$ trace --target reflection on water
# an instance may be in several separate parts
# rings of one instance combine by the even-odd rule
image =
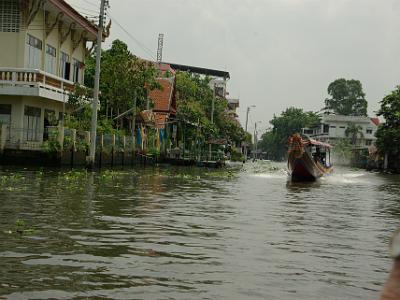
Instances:
[[[226,170],[214,170],[179,168],[158,168],[105,171],[98,173],[63,170],[0,170],[0,239],[0,298],[13,299],[60,299],[83,298],[137,299],[322,299],[376,299],[391,263],[387,256],[387,243],[392,231],[400,225],[400,178],[346,169],[338,169],[331,175],[311,183],[289,183],[284,165],[258,162]]]

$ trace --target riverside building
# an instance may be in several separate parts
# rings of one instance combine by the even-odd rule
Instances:
[[[1,0],[0,5],[0,96],[1,149],[5,148],[25,150],[40,150],[41,145],[46,136],[46,127],[63,119],[64,114],[68,111],[68,95],[73,91],[76,84],[83,85],[84,79],[85,58],[91,53],[86,44],[96,41],[97,27],[91,22],[62,0]]]

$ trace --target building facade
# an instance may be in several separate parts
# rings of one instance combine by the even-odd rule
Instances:
[[[85,58],[90,52],[86,47],[88,42],[96,40],[97,29],[95,25],[81,15],[63,0],[1,0],[0,6],[0,122],[3,129],[2,138],[7,147],[21,149],[38,150],[46,135],[46,127],[62,119],[67,109],[68,94],[73,91],[75,84],[83,85],[84,75]],[[8,131],[4,138],[4,130]]]
[[[352,139],[353,134],[355,135],[355,143],[354,147],[358,149],[367,149],[375,143],[376,139],[375,135],[379,123],[379,119],[362,116],[351,116],[328,114],[324,114],[319,125],[313,128],[304,128],[303,133],[315,139],[335,145],[340,139]],[[349,132],[349,127],[356,128],[358,132],[356,134]]]

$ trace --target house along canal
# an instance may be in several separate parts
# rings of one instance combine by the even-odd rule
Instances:
[[[392,263],[388,256],[388,242],[392,233],[400,224],[400,178],[357,170],[337,169],[333,175],[311,184],[288,184],[283,165],[258,162],[246,164],[244,169],[214,170],[166,167],[107,171],[88,173],[84,171],[4,169],[0,170],[0,299],[96,299],[100,298],[121,299],[377,299]]]

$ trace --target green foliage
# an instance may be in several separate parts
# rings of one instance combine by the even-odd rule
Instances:
[[[230,159],[231,161],[242,162],[244,159],[244,155],[240,153],[235,149],[237,148],[232,148],[231,151],[231,155]]]
[[[287,142],[289,137],[294,134],[301,132],[301,129],[305,127],[312,127],[316,125],[321,121],[318,115],[312,112],[304,112],[301,108],[289,107],[279,116],[274,116],[270,122],[273,126],[272,130],[267,132],[262,135],[259,146],[263,151],[267,153],[268,158],[276,160],[282,160],[286,154],[287,150]]]
[[[363,91],[361,82],[358,80],[347,80],[343,78],[336,80],[328,85],[328,94],[332,97],[325,100],[325,110],[333,111],[334,113],[343,115],[362,116],[367,116],[367,106],[368,104],[365,98],[365,94]]]
[[[400,156],[400,86],[397,86],[395,90],[388,95],[380,102],[381,104],[380,110],[378,111],[378,115],[385,117],[385,123],[380,125],[376,134],[377,140],[376,142],[379,152],[383,154],[384,153],[398,157]]]
[[[56,153],[60,151],[61,151],[61,146],[58,140],[59,134],[58,128],[50,128],[48,134],[48,140],[44,141],[41,146],[43,151],[49,153]]]
[[[42,149],[44,152],[51,153],[56,153],[60,151],[61,151],[61,147],[60,143],[56,140],[47,140],[42,143]]]
[[[246,139],[246,134],[241,125],[226,114],[227,102],[223,99],[219,99],[218,97],[214,97],[213,92],[209,85],[210,79],[207,77],[203,78],[197,75],[186,72],[178,72],[176,81],[177,97],[177,115],[179,119],[186,120],[194,124],[198,124],[202,128],[201,132],[194,127],[190,128],[185,128],[185,135],[187,140],[196,140],[194,139],[205,140],[212,138],[225,139],[232,143],[237,144]],[[210,123],[213,99],[214,98],[214,124]]]
[[[91,100],[93,96],[93,90],[90,88],[77,84],[75,84],[73,92],[69,94],[68,103],[74,110],[78,110],[83,107],[86,106],[90,105]]]
[[[91,125],[91,108],[89,105],[85,105],[78,110],[73,113],[75,114],[67,115],[65,118],[64,126],[69,128],[71,129],[75,129],[85,131],[90,131]]]
[[[349,139],[340,139],[335,145],[334,149],[334,153],[337,157],[340,160],[344,162],[349,161],[352,157],[352,144],[351,144]]]
[[[134,103],[134,99],[136,96],[138,109],[144,109],[146,104],[148,90],[159,87],[156,80],[158,73],[153,64],[147,61],[140,59],[132,54],[125,43],[118,39],[113,41],[111,48],[102,52],[100,84],[100,89],[101,93],[100,98],[101,105],[100,116],[112,117],[133,107]],[[93,55],[87,61],[87,66],[85,74],[85,84],[90,87],[94,87],[95,63],[95,56]]]
[[[357,143],[358,139],[363,137],[364,136],[362,132],[362,127],[353,123],[349,123],[345,131],[345,135],[350,139],[351,143],[353,146],[357,145]]]

